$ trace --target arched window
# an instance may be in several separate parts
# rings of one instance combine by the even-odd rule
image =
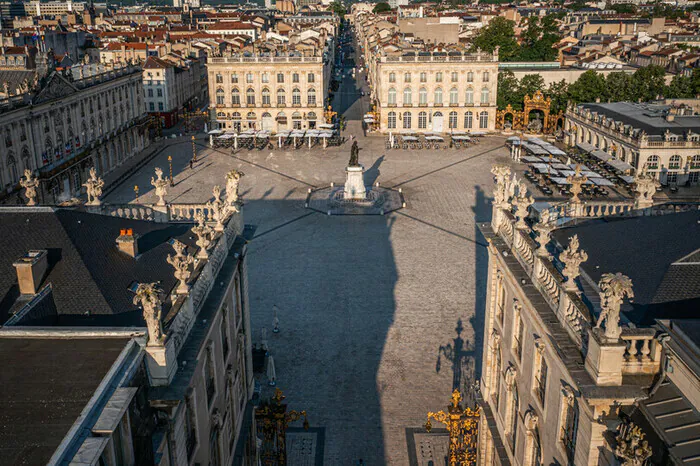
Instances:
[[[669,163],[669,169],[672,170],[677,170],[681,168],[681,156],[677,155],[675,155],[670,158]]]
[[[388,129],[396,129],[396,112],[392,112],[394,111],[388,113]]]
[[[427,127],[427,113],[425,112],[420,112],[418,116],[418,128],[421,129],[426,129]]]
[[[411,112],[404,112],[403,115],[403,128],[406,129],[410,129],[411,127]]]
[[[226,114],[223,112],[217,112],[217,119],[226,119]]]
[[[473,88],[469,87],[466,91],[465,96],[465,103],[469,105],[473,104],[474,102],[474,93]]]
[[[651,169],[658,169],[659,167],[659,157],[656,155],[652,155],[648,157],[646,164],[646,168]]]
[[[315,106],[316,104],[316,92],[314,88],[310,88],[307,93],[307,96],[308,106]]]
[[[246,104],[249,105],[255,105],[255,92],[253,88],[248,88],[246,92]]]
[[[443,101],[443,94],[442,89],[439,87],[435,90],[434,95],[434,104],[437,105],[442,105]]]
[[[302,125],[302,120],[301,122],[302,117],[300,113],[295,111],[292,115],[293,129],[301,129]]]
[[[216,99],[217,105],[224,105],[224,100],[225,100],[223,88],[217,88],[216,93]]]
[[[252,121],[256,120],[256,114],[253,112],[248,112],[247,115],[246,119],[250,121]]]
[[[456,129],[457,127],[457,112],[453,111],[449,113],[448,124],[449,128],[452,129]]]
[[[241,120],[241,114],[238,112],[234,112],[232,115],[232,120]]]
[[[479,124],[480,129],[486,129],[488,126],[488,114],[485,110],[480,113],[480,119],[479,117],[480,126]]]
[[[317,119],[316,113],[314,112],[309,112],[307,115],[307,120],[308,120],[312,121]]]
[[[231,96],[232,106],[239,106],[241,102],[240,101],[240,92],[238,88],[233,88],[231,92]]]
[[[301,105],[301,94],[299,89],[298,88],[294,88],[292,92],[292,105]]]
[[[488,88],[484,87],[481,91],[481,103],[484,104],[489,103],[490,97],[490,92]]]
[[[699,169],[700,167],[700,155],[694,155],[691,161],[690,168],[691,169]]]
[[[262,93],[262,104],[265,105],[271,105],[271,101],[270,92],[268,88],[263,88]]]
[[[422,86],[419,90],[419,105],[427,105],[427,89],[423,87]]]
[[[467,129],[471,129],[473,126],[473,112],[469,111],[465,113],[464,122],[464,128]]]
[[[283,88],[279,88],[277,92],[277,104],[280,105],[284,105],[286,104],[286,100],[285,91]]]
[[[403,95],[403,104],[406,105],[411,105],[412,103],[412,91],[410,87],[406,87],[404,90]]]
[[[392,87],[393,88],[389,88],[388,93],[388,104],[391,105],[395,105],[396,103],[396,89]]]
[[[458,88],[454,87],[450,89],[449,97],[450,101],[450,105],[457,105],[458,103]]]

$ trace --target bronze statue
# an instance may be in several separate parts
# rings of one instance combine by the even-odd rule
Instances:
[[[351,147],[351,156],[348,165],[352,167],[359,166],[359,159],[358,161],[359,154],[359,150],[360,150],[358,146],[357,141],[354,141]]]

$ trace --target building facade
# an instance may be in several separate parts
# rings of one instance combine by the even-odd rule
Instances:
[[[40,203],[51,204],[70,199],[80,193],[89,167],[94,166],[101,175],[107,174],[126,160],[136,155],[149,144],[143,100],[142,72],[140,67],[128,65],[111,65],[90,64],[74,66],[64,74],[56,72],[47,77],[45,85],[0,102],[2,145],[4,149],[0,161],[0,185],[8,191],[16,188],[25,169],[37,172],[41,184]]]
[[[374,62],[369,59],[372,88],[372,97],[375,102],[382,132],[410,130],[420,132],[493,131],[495,127],[498,69],[498,54],[453,53],[421,53],[410,55],[382,55]]]
[[[209,81],[209,95],[212,121],[216,121],[220,129],[230,129],[238,131],[248,129],[267,130],[276,132],[288,129],[313,129],[323,122],[324,103],[327,99],[330,76],[330,61],[323,54],[319,53],[311,56],[291,55],[287,56],[221,57],[210,57],[207,62]]]
[[[700,118],[681,108],[674,108],[669,105],[659,105],[619,102],[607,104],[592,103],[569,107],[565,115],[566,120],[565,127],[568,135],[567,142],[570,146],[585,144],[606,152],[613,157],[631,165],[635,171],[645,170],[652,175],[663,184],[689,185],[694,186],[700,184]]]

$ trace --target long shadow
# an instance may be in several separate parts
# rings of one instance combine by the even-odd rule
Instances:
[[[371,167],[365,171],[364,176],[364,182],[366,186],[373,186],[380,174],[379,166],[383,163],[385,156],[383,155],[376,159]]]
[[[474,371],[475,377],[480,377],[484,341],[484,337],[483,333],[484,329],[486,306],[488,259],[488,251],[486,246],[486,241],[478,227],[478,223],[483,223],[490,222],[492,216],[491,203],[492,199],[487,197],[483,189],[478,184],[475,188],[475,204],[473,208],[475,219],[475,237],[477,241],[475,243],[475,312],[472,324],[474,329],[475,340],[474,345],[474,352],[478,355],[475,359],[475,364]]]
[[[464,393],[464,385],[468,385],[467,381],[473,377],[473,371],[469,369],[474,368],[474,363],[475,355],[473,349],[473,345],[470,341],[466,341],[460,336],[464,330],[461,318],[459,318],[455,329],[456,335],[452,342],[445,345],[441,345],[438,350],[438,355],[436,365],[436,372],[439,373],[442,368],[442,357],[451,363],[451,367],[453,374],[453,379],[452,390],[457,389]]]

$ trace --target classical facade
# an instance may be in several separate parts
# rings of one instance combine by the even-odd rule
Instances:
[[[99,175],[106,174],[145,148],[149,142],[146,130],[146,118],[144,110],[141,67],[129,65],[108,66],[97,64],[72,66],[66,73],[54,72],[45,79],[46,83],[31,90],[28,82],[22,93],[0,101],[0,127],[2,154],[0,161],[0,184],[8,193],[17,187],[24,170],[37,171],[40,182],[39,203],[54,204],[79,195],[90,167],[95,166]]]
[[[569,107],[565,115],[566,119],[565,128],[568,135],[567,142],[570,146],[581,145],[585,148],[602,150],[615,158],[627,163],[637,171],[644,169],[663,184],[696,185],[700,184],[700,117],[695,116],[681,108],[674,108],[668,105],[659,105],[618,102],[616,103],[589,103]]]
[[[495,127],[498,68],[498,54],[457,52],[445,53],[384,54],[378,57],[376,63],[371,66],[370,73],[372,77],[372,97],[375,102],[380,124],[381,132],[410,130],[422,132],[483,131],[493,131]]]
[[[699,218],[697,210],[668,216],[654,216],[654,209],[624,211],[627,218],[612,223],[590,219],[616,210],[598,205],[597,214],[578,208],[583,204],[572,200],[566,210],[569,216],[586,216],[589,220],[561,227],[558,209],[536,211],[525,184],[511,176],[508,166],[494,166],[495,185],[492,222],[478,225],[487,240],[489,257],[482,374],[480,378],[480,404],[482,408],[478,465],[517,465],[566,464],[587,465],[612,464],[642,464],[653,453],[644,440],[645,433],[631,422],[628,415],[637,411],[663,386],[665,338],[653,320],[671,312],[690,316],[698,293],[683,286],[692,274],[692,252],[700,249],[700,240],[678,241],[675,247],[661,253],[652,247],[673,231],[688,231]],[[638,233],[638,245],[646,253],[632,254],[627,243],[632,232]],[[669,415],[661,415],[661,432],[686,421],[665,422]],[[652,280],[646,272],[652,263],[659,271]],[[683,462],[691,456],[678,454]],[[635,283],[642,284],[643,289],[635,289]]]
[[[209,57],[207,63],[209,82],[209,95],[212,121],[216,121],[220,129],[229,129],[239,131],[248,129],[267,130],[275,132],[287,129],[313,129],[323,122],[323,109],[328,93],[331,63],[327,55],[319,52],[315,54],[290,53],[285,56],[219,56]]]

